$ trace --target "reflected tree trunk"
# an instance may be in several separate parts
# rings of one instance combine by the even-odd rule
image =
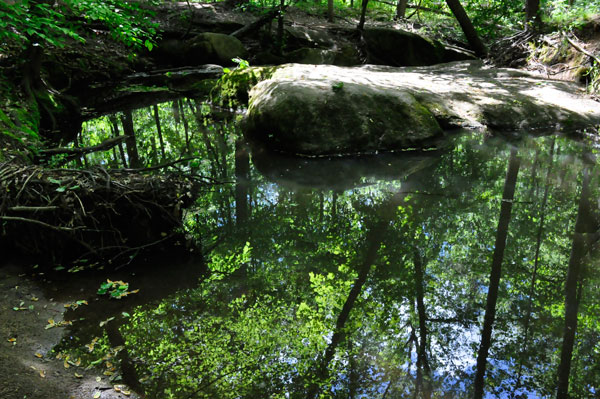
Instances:
[[[139,393],[143,393],[144,389],[139,381],[139,377],[133,361],[129,354],[125,340],[119,330],[120,324],[115,321],[114,323],[108,323],[105,328],[106,334],[111,347],[113,348],[122,347],[123,349],[118,352],[117,357],[120,363],[120,368],[123,381],[137,392]]]
[[[563,333],[563,341],[561,351],[560,363],[558,368],[557,399],[568,399],[569,380],[573,350],[577,326],[577,322],[580,299],[583,285],[582,280],[584,266],[583,261],[587,251],[587,245],[586,241],[588,234],[592,232],[591,223],[592,216],[591,207],[589,181],[590,183],[590,174],[586,166],[583,172],[583,177],[582,188],[578,207],[578,211],[569,262],[565,286],[565,321]]]
[[[196,119],[198,127],[202,135],[202,139],[204,143],[206,149],[207,157],[210,161],[211,169],[211,177],[217,179],[219,175],[218,171],[220,170],[219,161],[218,157],[217,152],[212,143],[208,134],[208,127],[205,125],[201,109],[201,102],[195,101],[194,115]],[[191,108],[191,102],[190,105]]]
[[[324,218],[324,195],[323,191],[319,191],[319,224],[322,225]]]
[[[117,117],[114,115],[110,115],[109,118],[111,125],[114,137],[118,137],[120,135],[119,131],[119,127]],[[119,143],[118,146],[119,152],[121,159],[123,167],[126,168],[128,167],[124,149],[122,143]]]
[[[358,275],[354,282],[345,302],[337,318],[334,330],[329,344],[319,362],[316,366],[313,378],[308,390],[307,398],[317,398],[321,389],[322,382],[326,381],[329,374],[328,367],[334,356],[336,350],[338,346],[342,341],[345,335],[345,325],[356,302],[366,282],[369,272],[377,257],[377,253],[382,243],[384,235],[387,229],[387,222],[379,222],[368,232],[366,241],[368,244],[367,251],[364,259],[358,270]]]
[[[162,131],[159,114],[158,106],[155,104],[153,107],[154,117],[158,136],[160,145],[161,153],[161,161],[164,162],[166,158],[165,151],[165,147],[163,138]]]
[[[338,195],[337,191],[333,191],[332,194],[331,214],[333,221],[334,219],[334,222],[337,217],[337,205]]]
[[[417,349],[417,391],[422,393],[421,398],[428,399],[431,397],[431,375],[430,368],[427,356],[427,339],[426,310],[424,300],[424,267],[422,258],[417,248],[414,248],[414,254],[413,258],[414,268],[414,276],[415,290],[419,327],[419,341]]]
[[[357,399],[358,390],[359,384],[359,375],[357,369],[356,359],[353,353],[353,343],[352,339],[348,339],[347,344],[349,357],[348,364],[349,369],[348,374],[348,399]]]
[[[181,121],[179,109],[179,100],[178,100],[171,102],[171,106],[175,123],[176,124],[182,123],[181,122]]]
[[[478,353],[475,379],[474,384],[474,399],[482,399],[484,391],[484,379],[488,354],[491,343],[491,336],[495,317],[502,263],[507,239],[509,223],[511,218],[512,207],[517,179],[520,163],[516,148],[512,148],[510,156],[508,170],[506,175],[503,193],[492,262],[483,328],[481,335],[481,341]]]
[[[125,111],[123,117],[122,115],[121,120],[123,127],[124,133],[127,137],[126,142],[127,153],[129,160],[129,166],[132,168],[138,168],[142,167],[139,157],[137,147],[136,139],[133,122],[132,112],[130,111]]]
[[[531,277],[526,313],[524,323],[524,337],[518,369],[517,380],[513,388],[512,395],[514,397],[517,390],[521,387],[523,367],[523,356],[527,355],[530,335],[530,326],[533,303],[533,299],[535,295],[536,289],[537,274],[539,265],[540,250],[545,223],[546,213],[546,208],[549,195],[550,183],[550,179],[553,168],[554,161],[555,139],[553,139],[550,148],[550,164],[547,170],[545,178],[545,184],[543,197],[538,217],[540,221],[536,235],[536,244],[534,258],[534,265]],[[535,166],[536,162],[534,161],[534,176],[537,169]],[[536,161],[537,161],[539,151],[536,150]]]
[[[82,162],[86,159],[84,154],[82,154],[81,157],[79,157],[75,158],[75,162],[78,167],[82,167],[84,166],[84,162]],[[75,147],[79,147],[80,145],[80,138],[81,132],[75,136],[74,143]]]
[[[183,101],[182,100],[178,100],[178,104],[179,106],[181,119],[183,123],[184,128],[185,140],[186,153],[190,153],[190,145],[189,124],[185,113],[185,109],[183,105]]]
[[[248,184],[250,167],[249,154],[245,144],[242,139],[238,138],[235,143],[235,175],[236,179],[235,190],[236,224],[241,225],[247,222],[249,216],[248,201]]]

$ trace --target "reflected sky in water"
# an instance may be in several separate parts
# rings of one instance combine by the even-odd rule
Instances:
[[[534,137],[512,142],[471,132],[451,136],[448,145],[429,152],[392,154],[360,159],[291,159],[243,144],[233,130],[225,132],[222,150],[197,168],[229,182],[208,190],[186,214],[186,230],[203,248],[205,261],[188,264],[158,264],[152,271],[131,270],[130,284],[141,288],[139,298],[114,306],[104,299],[66,314],[74,321],[84,316],[87,321],[73,323],[71,338],[56,349],[102,366],[106,354],[112,353],[124,382],[154,398],[473,398],[486,312],[490,313],[491,274],[498,236],[506,235],[506,248],[500,257],[501,272],[491,325],[491,344],[483,362],[486,366],[483,398],[554,398],[561,383],[558,369],[566,367],[560,356],[570,353],[567,387],[572,397],[593,397],[600,388],[600,316],[598,256],[598,174],[594,158],[585,145],[564,138]],[[117,317],[103,329],[90,327],[111,316]],[[565,318],[565,305],[575,312],[575,326]],[[506,173],[510,164],[519,163],[516,177]],[[570,346],[565,330],[577,331]],[[508,212],[508,225],[501,225],[501,212]],[[84,346],[96,339],[92,353]],[[507,187],[512,187],[515,195],[507,198]],[[582,221],[575,235],[578,215]]]

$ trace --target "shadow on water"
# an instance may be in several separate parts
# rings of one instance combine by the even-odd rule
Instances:
[[[573,397],[593,397],[600,390],[599,270],[597,266],[598,212],[598,169],[585,145],[563,138],[546,137],[526,138],[512,143],[470,132],[452,137],[444,151],[386,155],[352,160],[292,159],[245,147],[232,120],[213,121],[206,104],[183,99],[133,114],[142,164],[151,165],[192,154],[198,158],[178,165],[179,171],[198,174],[220,183],[203,193],[185,215],[185,233],[203,247],[205,262],[191,264],[162,259],[117,270],[80,272],[53,283],[56,300],[87,299],[87,305],[74,306],[64,316],[73,323],[55,352],[100,368],[151,398],[460,398],[476,396],[497,398],[552,397],[566,390]],[[115,300],[95,293],[106,279],[129,283],[123,292],[139,291]],[[116,149],[105,158],[93,155],[87,161],[119,166],[129,160]],[[110,132],[110,118],[90,124],[95,132]],[[162,139],[155,140],[159,123]]]

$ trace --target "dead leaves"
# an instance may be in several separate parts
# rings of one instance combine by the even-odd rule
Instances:
[[[48,325],[45,326],[45,329],[48,329],[56,327],[63,327],[68,325],[72,325],[72,322],[70,321],[64,321],[56,322],[52,319],[48,319]]]

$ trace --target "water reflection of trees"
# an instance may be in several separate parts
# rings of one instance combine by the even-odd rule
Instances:
[[[160,121],[164,142],[157,147],[142,141],[142,164],[150,165],[197,151],[202,159],[190,166],[194,172],[237,184],[218,188],[198,199],[198,209],[188,215],[188,230],[198,237],[206,251],[211,274],[194,288],[182,291],[154,304],[139,307],[121,331],[149,397],[218,397],[453,398],[490,393],[495,397],[524,397],[532,391],[543,397],[592,396],[600,386],[598,311],[598,273],[595,264],[596,211],[591,205],[598,196],[597,174],[578,144],[562,139],[529,139],[512,145],[522,161],[518,175],[506,176],[517,156],[506,143],[464,137],[436,163],[401,180],[389,180],[344,191],[303,188],[290,189],[264,180],[250,167],[248,153],[229,122],[219,124],[205,118],[202,104],[182,100],[177,106],[181,123],[169,115]],[[157,130],[156,115],[175,113],[172,103],[138,119]],[[505,234],[505,253],[499,253],[497,235]],[[110,162],[120,166],[123,158],[116,149]],[[502,194],[505,185],[513,186],[514,198]],[[183,126],[184,117],[188,126],[175,132],[174,125]],[[512,204],[507,224],[505,209]]]

